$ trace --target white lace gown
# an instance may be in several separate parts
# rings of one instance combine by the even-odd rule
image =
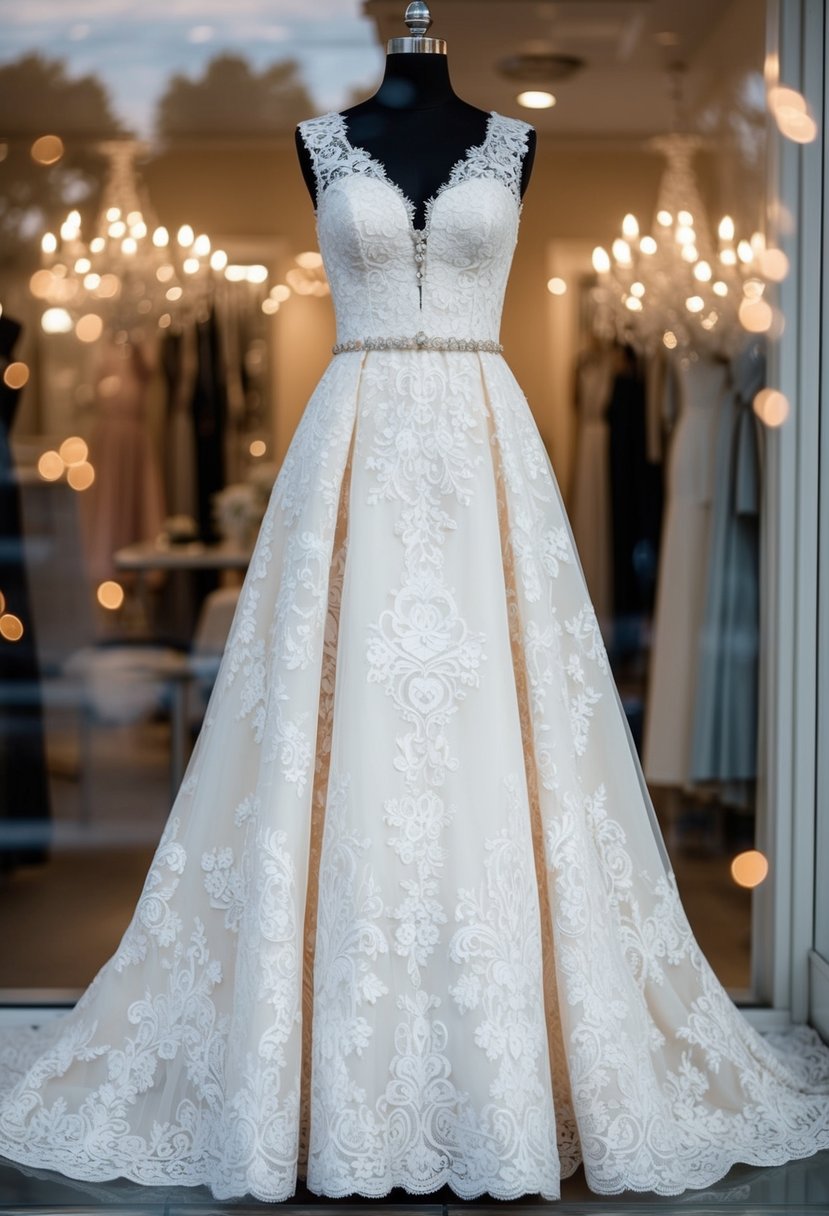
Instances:
[[[122,1176],[149,1185],[206,1184],[216,1198],[288,1199],[299,1176],[317,1194],[383,1196],[395,1185],[422,1194],[447,1185],[461,1197],[560,1196],[560,1181],[582,1162],[593,1191],[651,1190],[667,1195],[712,1184],[736,1162],[775,1164],[829,1147],[829,1053],[807,1027],[788,1040],[789,1062],[733,1005],[698,949],[667,863],[549,460],[523,393],[501,354],[489,350],[363,349],[333,355],[305,409],[271,495],[201,732],[131,921],[119,945],[72,1011],[40,1027],[0,1033],[0,1155],[90,1181]],[[414,229],[415,209],[369,155],[348,143],[343,120],[333,112],[301,124],[318,175],[318,234],[337,314],[338,340],[413,335],[495,341],[520,217],[520,175],[528,125],[492,112],[483,143],[469,150],[429,205],[425,230]]]

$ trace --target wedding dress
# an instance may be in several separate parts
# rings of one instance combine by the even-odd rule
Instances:
[[[300,124],[318,179],[317,231],[338,320],[337,347],[298,423],[263,521],[202,728],[133,916],[120,944],[71,1012],[41,1026],[0,1033],[0,1154],[82,1179],[129,1178],[144,1184],[206,1184],[219,1200],[249,1194],[270,1202],[291,1197],[298,1176],[317,1194],[383,1196],[395,1185],[422,1194],[447,1185],[461,1197],[560,1196],[560,1180],[583,1163],[592,1190],[675,1193],[720,1179],[734,1162],[774,1164],[829,1148],[829,1053],[809,1028],[796,1028],[784,1049],[757,1033],[729,999],[698,948],[678,897],[549,460],[525,398],[498,348],[499,319],[521,213],[520,174],[528,124],[491,112],[485,139],[458,162],[415,229],[415,208],[372,157],[351,143],[336,112]]]

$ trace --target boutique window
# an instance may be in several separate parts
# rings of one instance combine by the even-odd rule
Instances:
[[[10,1002],[72,1001],[120,941],[199,729],[267,499],[309,394],[328,362],[334,337],[330,295],[293,139],[297,122],[369,95],[381,74],[383,43],[400,28],[400,3],[219,4],[195,22],[188,6],[65,2],[9,10],[0,61],[0,322],[3,543],[0,558],[0,934],[0,985]],[[470,44],[467,7],[447,1],[440,7],[441,32],[466,46],[452,61],[454,89],[475,104],[533,122],[539,135],[534,177],[525,201],[500,338],[532,409],[564,496],[599,623],[692,926],[719,977],[737,996],[757,997],[757,912],[768,878],[768,836],[758,830],[758,805],[774,812],[758,747],[767,723],[768,538],[785,485],[767,485],[767,448],[792,407],[769,374],[785,322],[780,303],[794,237],[769,222],[769,113],[802,140],[811,117],[795,96],[771,98],[764,75],[766,8],[759,0],[648,5],[490,4]]]

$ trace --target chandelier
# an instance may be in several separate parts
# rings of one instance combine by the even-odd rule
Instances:
[[[698,135],[677,131],[651,139],[648,144],[665,158],[651,230],[643,232],[635,214],[624,215],[620,234],[608,249],[597,245],[591,258],[597,275],[595,326],[599,332],[629,343],[645,354],[663,347],[672,350],[700,349],[727,357],[742,345],[747,334],[782,332],[782,317],[766,298],[768,282],[781,282],[788,270],[788,261],[782,250],[767,248],[762,232],[738,238],[732,217],[722,215],[713,237],[693,168],[693,158],[704,143]],[[676,127],[682,123],[681,82],[684,64],[674,64],[670,67]]]
[[[46,232],[41,239],[42,264],[29,281],[32,294],[48,305],[41,320],[46,333],[74,332],[83,341],[94,342],[107,326],[115,331],[166,328],[185,310],[199,313],[208,297],[214,277],[227,269],[229,259],[223,250],[213,249],[208,235],[196,233],[191,225],[183,224],[174,236],[159,224],[136,167],[136,159],[147,152],[147,146],[136,141],[105,141],[98,147],[109,163],[101,203],[89,241],[82,237],[80,212],[71,210],[55,232]]]

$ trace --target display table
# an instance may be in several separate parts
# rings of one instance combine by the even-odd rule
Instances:
[[[115,564],[118,569],[141,572],[160,570],[189,570],[212,569],[242,570],[246,569],[253,551],[253,545],[243,547],[231,542],[222,542],[209,545],[199,541],[172,545],[160,545],[154,541],[143,541],[119,549],[114,553]]]

